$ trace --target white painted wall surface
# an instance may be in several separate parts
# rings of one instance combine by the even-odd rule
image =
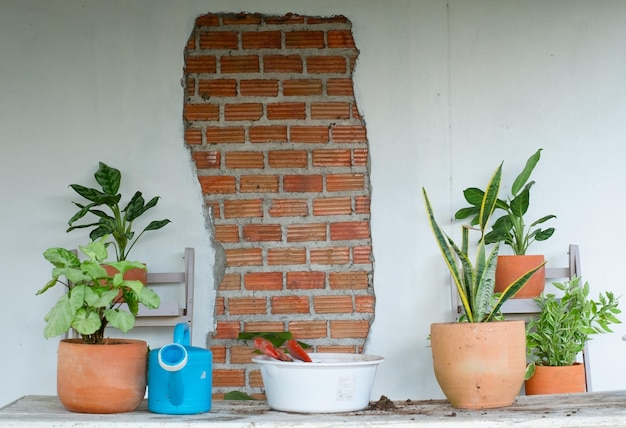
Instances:
[[[556,235],[536,248],[554,265],[565,264],[568,243],[581,244],[583,273],[595,293],[606,290],[626,295],[626,285],[621,280],[621,230],[626,150],[626,54],[622,42],[626,32],[626,3],[577,1],[397,0],[386,2],[371,0],[182,1],[0,0],[0,199],[1,332],[2,336],[0,406],[24,394],[54,394],[57,339],[43,339],[43,316],[56,300],[56,295],[34,296],[48,278],[50,269],[40,253],[50,246],[72,247],[82,242],[80,232],[65,235],[66,222],[73,213],[71,184],[88,182],[100,159],[123,170],[126,194],[138,190],[163,197],[153,215],[170,218],[174,223],[159,233],[147,234],[133,255],[162,270],[177,269],[182,248],[193,245],[197,252],[197,320],[193,344],[203,344],[212,325],[212,251],[204,222],[202,202],[183,139],[181,79],[184,47],[196,16],[210,12],[255,12],[275,14],[344,15],[351,20],[360,55],[355,74],[356,98],[367,125],[371,154],[372,228],[375,263],[376,318],[365,351],[387,357],[378,372],[373,398],[384,394],[393,399],[421,399],[442,397],[433,375],[427,339],[430,323],[450,319],[448,276],[426,222],[420,188],[426,186],[442,224],[462,205],[462,188],[483,184],[500,161],[505,160],[505,188],[509,185],[529,155],[542,146],[545,150],[536,172],[531,211],[538,217],[550,213],[558,215]],[[594,390],[626,389],[626,380],[612,370],[626,355],[625,324],[591,342]],[[170,339],[167,334],[154,338],[153,347]],[[458,224],[447,228],[457,236]]]

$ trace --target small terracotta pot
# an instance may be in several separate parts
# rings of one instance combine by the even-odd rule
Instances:
[[[147,270],[138,268],[132,268],[125,272],[124,277],[125,280],[138,280],[142,282],[145,286],[147,282]],[[112,276],[118,272],[118,270],[109,265],[102,265],[106,271],[108,275]]]
[[[519,393],[523,384],[526,365],[526,351],[525,324],[523,320],[499,321],[480,323],[436,323],[431,325],[431,344],[435,376],[442,390],[453,407],[465,409],[482,409],[502,407],[511,405]]]
[[[537,365],[533,376],[525,382],[526,395],[550,394],[577,393],[586,392],[586,385],[584,364],[578,362],[570,366],[541,366]]]
[[[495,292],[503,292],[508,286],[525,273],[535,268],[543,263],[545,259],[543,255],[502,255],[498,257],[495,279],[496,283],[495,288]],[[528,282],[518,292],[513,298],[529,298],[538,297],[543,291],[545,287],[545,265],[534,274]]]
[[[118,413],[134,411],[143,400],[146,388],[148,346],[145,341],[125,339],[109,339],[103,345],[84,344],[81,339],[66,339],[59,342],[57,370],[57,392],[60,400],[64,407],[72,412],[87,413]]]

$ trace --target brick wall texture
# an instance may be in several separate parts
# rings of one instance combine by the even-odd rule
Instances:
[[[215,239],[224,250],[223,278],[216,293],[216,331],[210,341],[214,357],[214,394],[216,399],[232,389],[263,396],[262,380],[258,368],[251,361],[252,349],[236,337],[241,332],[290,330],[295,337],[312,345],[316,352],[361,352],[374,314],[372,246],[370,232],[370,195],[366,130],[355,101],[352,76],[358,53],[352,37],[351,24],[345,17],[267,16],[255,14],[209,14],[198,18],[185,52],[185,101],[184,106],[185,140],[192,153],[206,204],[211,208]]]

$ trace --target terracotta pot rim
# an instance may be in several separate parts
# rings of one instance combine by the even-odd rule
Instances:
[[[113,338],[105,339],[102,344],[94,344],[84,343],[82,338],[73,338],[71,339],[62,339],[61,342],[71,345],[75,345],[96,346],[100,345],[104,346],[109,345],[146,345],[147,347],[147,342],[143,340],[132,339],[118,338]]]
[[[570,367],[584,364],[584,363],[577,361],[572,364],[568,365],[556,366],[547,365],[543,365],[536,363],[535,367],[548,368],[553,368]]]
[[[545,255],[543,254],[525,254],[523,255],[498,255],[498,258],[503,257],[503,258],[522,257],[545,257]]]
[[[496,320],[485,322],[467,322],[463,321],[441,322],[434,322],[430,325],[474,325],[472,326],[481,325],[485,325],[501,323],[525,323],[525,321],[521,319],[519,320],[510,319],[510,320],[504,319],[506,320]]]

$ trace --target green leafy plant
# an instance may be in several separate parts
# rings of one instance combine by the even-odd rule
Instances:
[[[557,216],[553,215],[546,215],[526,226],[524,219],[530,204],[530,190],[536,181],[528,181],[540,158],[541,148],[528,159],[524,168],[512,184],[511,195],[506,200],[498,199],[496,203],[496,209],[502,210],[506,213],[495,221],[490,232],[484,236],[486,244],[502,242],[511,247],[515,255],[525,255],[530,245],[536,241],[544,241],[551,237],[556,229],[552,227],[544,229],[538,226]],[[473,187],[464,190],[464,196],[470,207],[462,208],[455,213],[455,219],[464,219],[473,216],[470,224],[475,225],[479,224],[479,218],[484,191]]]
[[[269,340],[272,344],[278,348],[282,346],[285,342],[293,338],[292,332],[288,331],[281,332],[241,332],[237,335],[239,340],[249,341],[254,339],[257,337],[261,337]],[[302,348],[307,349],[311,348],[311,346],[303,342],[299,341],[298,342]],[[257,353],[260,351],[254,351]]]
[[[619,298],[615,297],[613,293],[609,292],[599,294],[598,300],[589,299],[590,286],[586,281],[583,285],[580,276],[564,283],[553,283],[555,287],[563,292],[562,296],[558,297],[554,294],[544,294],[534,299],[541,310],[538,318],[530,321],[527,327],[527,351],[530,362],[527,378],[533,375],[535,365],[552,366],[566,366],[574,364],[577,356],[583,349],[591,335],[612,332],[608,325],[622,323],[616,316],[622,312],[618,307]]]
[[[40,295],[59,283],[66,288],[66,293],[62,295],[45,317],[46,324],[43,335],[48,338],[64,334],[72,328],[81,334],[84,343],[99,344],[104,342],[104,331],[108,324],[125,332],[133,328],[140,303],[149,308],[157,308],[160,304],[159,295],[136,280],[125,280],[122,275],[131,268],[146,269],[141,262],[124,261],[104,263],[108,255],[105,242],[107,236],[78,248],[88,258],[82,262],[75,253],[63,248],[50,248],[44,252],[44,258],[53,265],[51,280],[35,294]],[[110,276],[105,269],[107,265],[113,267],[118,271],[114,276]]]
[[[120,203],[122,196],[119,192],[122,177],[120,171],[101,162],[94,176],[97,183],[101,186],[101,190],[90,188],[77,184],[71,184],[70,187],[89,202],[88,204],[73,202],[80,210],[68,221],[69,227],[67,232],[77,229],[94,227],[89,236],[94,241],[106,235],[112,235],[117,261],[126,260],[128,254],[139,238],[147,231],[160,229],[170,223],[169,219],[151,221],[136,237],[133,228],[133,222],[150,209],[157,205],[159,197],[154,197],[146,203],[140,191],[136,192],[125,207],[121,208]],[[89,213],[96,216],[99,221],[90,223],[74,224]],[[108,212],[104,212],[102,208],[107,208]]]
[[[515,295],[528,280],[543,264],[529,271],[512,283],[501,293],[494,293],[495,281],[495,272],[499,247],[498,242],[487,256],[484,237],[485,229],[496,206],[500,186],[502,171],[501,163],[492,176],[482,196],[476,224],[481,235],[478,245],[475,263],[471,261],[469,251],[469,232],[472,228],[466,224],[462,226],[462,243],[460,249],[442,230],[435,220],[432,208],[426,190],[422,189],[429,221],[439,247],[453,279],[463,307],[464,312],[463,321],[474,322],[488,322],[500,318],[500,308],[504,302]]]

